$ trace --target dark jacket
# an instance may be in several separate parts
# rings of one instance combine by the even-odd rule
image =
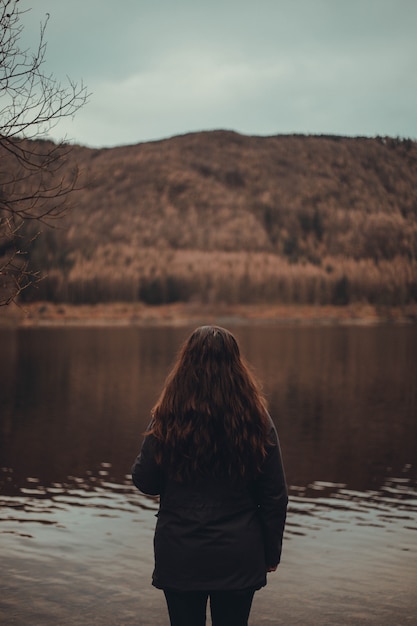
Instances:
[[[256,480],[231,479],[226,476],[221,479],[207,478],[192,482],[179,482],[174,480],[156,462],[154,456],[154,439],[152,435],[145,437],[141,451],[132,468],[132,479],[137,488],[145,494],[160,495],[160,505],[154,538],[155,566],[152,583],[159,588],[181,590],[232,590],[263,587],[266,583],[266,567],[279,564],[288,497],[277,432],[271,420],[270,441],[261,474]]]

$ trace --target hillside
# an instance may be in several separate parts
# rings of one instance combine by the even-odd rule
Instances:
[[[403,304],[417,300],[417,143],[409,140],[300,136],[248,137],[224,130],[180,136],[161,141],[117,148],[97,150],[74,146],[68,168],[77,163],[81,170],[82,188],[72,194],[73,209],[52,229],[45,228],[31,248],[31,262],[48,276],[33,290],[26,292],[26,297],[70,302],[127,301],[141,300],[153,304],[183,300],[205,302],[244,302],[346,304],[354,300],[382,304]]]

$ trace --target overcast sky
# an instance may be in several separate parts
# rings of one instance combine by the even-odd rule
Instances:
[[[46,70],[65,82],[67,76],[76,81],[83,80],[91,94],[89,102],[72,120],[63,120],[53,132],[53,139],[62,138],[93,147],[133,144],[199,130],[228,129],[251,135],[269,135],[289,133],[417,137],[417,0],[20,0],[21,8],[32,8],[23,18],[25,26],[23,44],[33,45],[39,33],[39,25],[48,12]]]

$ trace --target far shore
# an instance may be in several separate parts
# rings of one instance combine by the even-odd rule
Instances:
[[[408,324],[417,323],[417,303],[401,307],[383,307],[357,303],[345,306],[293,305],[273,305],[267,304],[245,305],[241,304],[231,305],[222,304],[178,303],[156,306],[152,306],[141,303],[101,303],[93,305],[73,305],[64,303],[35,302],[17,305],[13,303],[0,308],[0,327],[71,326],[101,326],[196,325],[208,323],[223,325],[256,324],[341,325]]]

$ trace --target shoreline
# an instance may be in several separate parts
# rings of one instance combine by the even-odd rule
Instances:
[[[241,304],[231,305],[222,304],[178,303],[154,306],[137,303],[103,303],[92,305],[74,305],[63,303],[36,302],[19,305],[12,303],[0,309],[0,328],[10,328],[52,326],[113,326],[182,325],[211,323],[221,325],[269,324],[302,325],[363,325],[390,324],[417,324],[417,303],[401,307],[384,307],[358,303],[344,306],[322,305],[275,305],[263,304],[245,305]]]

